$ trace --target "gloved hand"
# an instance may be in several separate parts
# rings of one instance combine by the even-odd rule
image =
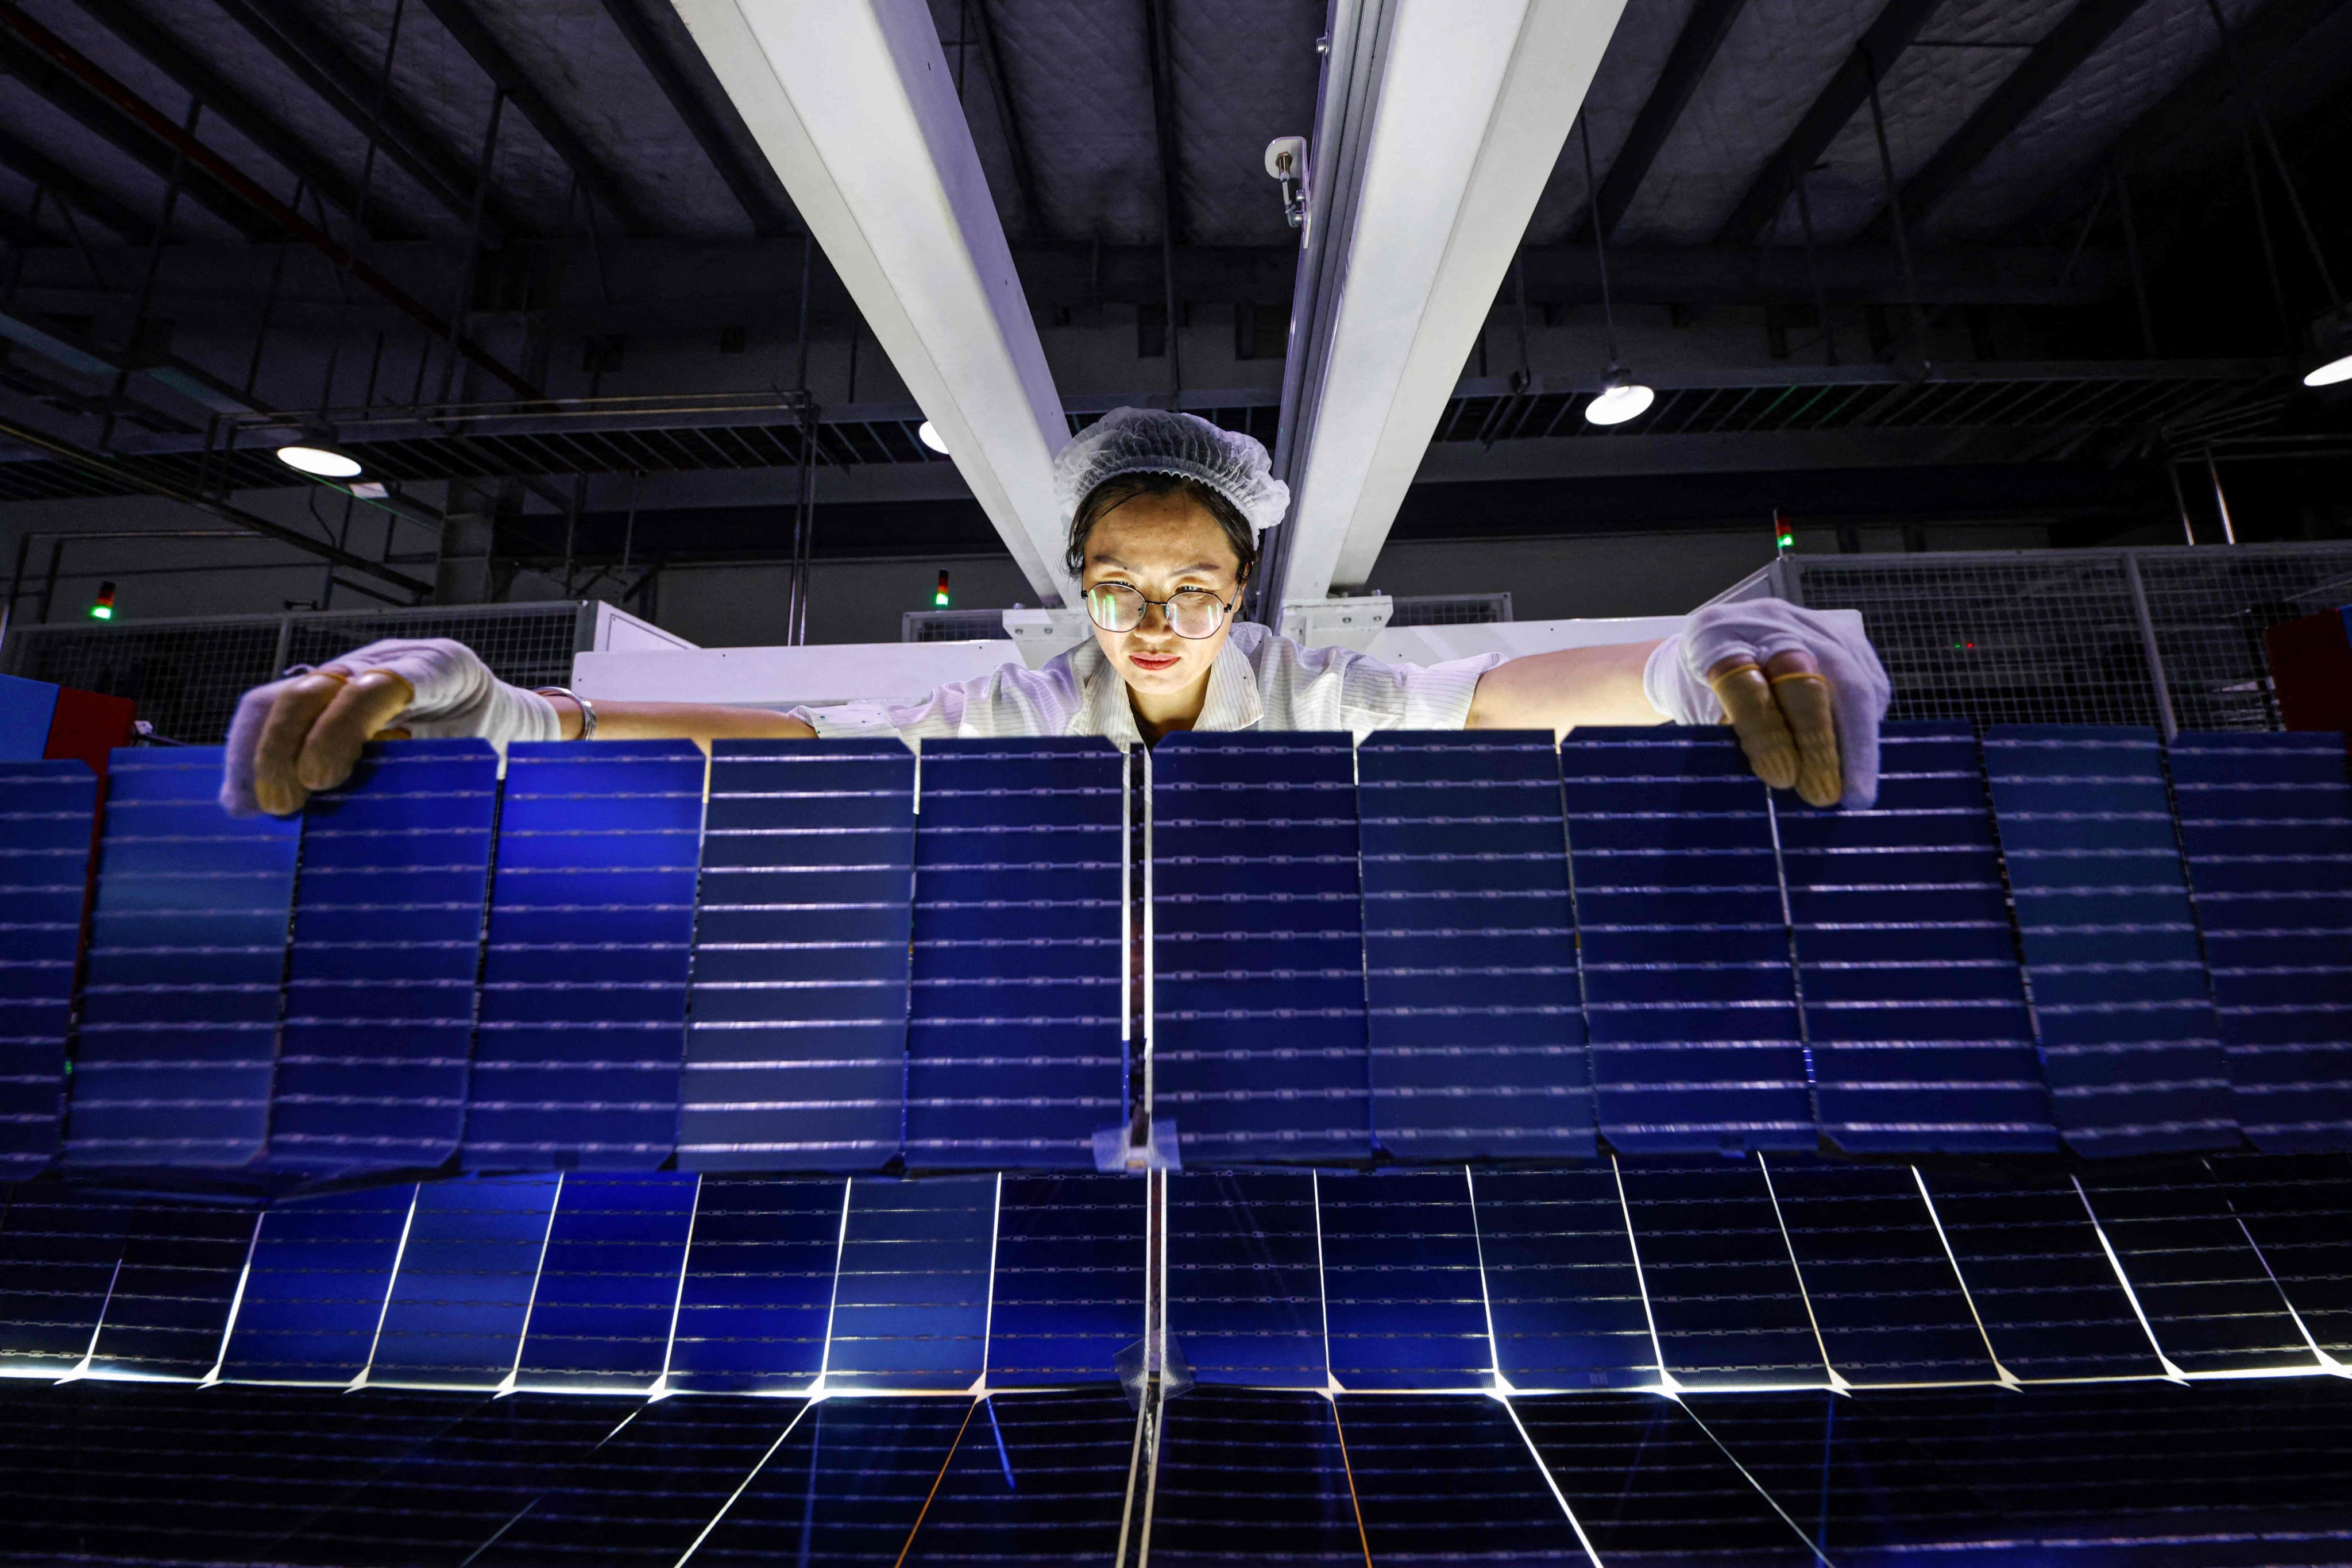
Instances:
[[[549,699],[499,681],[471,649],[452,639],[379,640],[316,668],[247,691],[240,700],[226,742],[221,804],[233,816],[299,811],[310,793],[331,787],[349,776],[364,742],[373,738],[482,738],[502,752],[510,742],[562,739],[561,717]]]
[[[1778,599],[1762,598],[1702,607],[1688,616],[1681,632],[1655,648],[1644,667],[1644,692],[1652,705],[1676,723],[1731,723],[1758,775],[1771,788],[1793,788],[1811,805],[1868,808],[1877,791],[1879,727],[1891,700],[1891,685],[1856,616],[1808,610]]]

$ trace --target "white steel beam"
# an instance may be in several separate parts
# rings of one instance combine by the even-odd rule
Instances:
[[[1364,585],[1492,305],[1625,3],[1622,0],[1336,0],[1309,166],[1309,210],[1295,299],[1277,465],[1295,490],[1291,520],[1280,531],[1265,619],[1275,620],[1274,604],[1319,600],[1336,584]]]
[[[1052,489],[1050,459],[1067,436],[1064,415],[930,14],[921,0],[674,0],[675,5],[873,332],[1031,583],[1040,593],[1076,605],[1076,592],[1062,566],[1063,531]]]

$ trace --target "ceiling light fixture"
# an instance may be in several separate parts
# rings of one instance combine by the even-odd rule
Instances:
[[[917,433],[918,438],[924,446],[936,452],[945,455],[949,454],[949,447],[931,421],[926,419],[919,424]]]
[[[295,444],[278,447],[276,455],[280,462],[299,471],[318,478],[332,479],[353,479],[363,472],[362,465],[355,458],[331,446],[313,444]]]
[[[2315,360],[2302,378],[2303,385],[2315,389],[2336,385],[2352,380],[2352,310],[2337,310],[2319,318],[2311,328],[2311,338],[2315,350]]]
[[[1621,425],[1635,418],[1649,409],[1656,398],[1654,389],[1637,381],[1619,361],[1613,320],[1613,308],[1606,257],[1606,240],[1597,206],[1597,186],[1594,177],[1586,116],[1580,113],[1578,126],[1588,187],[1589,219],[1595,242],[1600,282],[1603,299],[1607,366],[1601,391],[1585,405],[1584,416],[1589,424],[1602,426]]]

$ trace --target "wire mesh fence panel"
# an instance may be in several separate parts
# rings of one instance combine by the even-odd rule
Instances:
[[[1391,600],[1392,613],[1388,625],[1391,627],[1508,623],[1513,620],[1511,594],[1505,592],[1491,594],[1395,597]]]
[[[902,614],[902,642],[919,643],[1002,639],[1005,637],[1002,609],[985,610],[912,611]]]
[[[2138,552],[2138,563],[2155,637],[2179,730],[2268,731],[2283,727],[2264,655],[2263,634],[2273,624],[2352,604],[2352,543]]]
[[[526,688],[568,684],[578,643],[578,603],[565,599],[540,605],[464,607],[402,613],[295,616],[286,655],[289,664],[317,664],[383,638],[453,638],[471,647],[501,680]]]
[[[1803,559],[1800,566],[1802,603],[1811,609],[1858,609],[1892,680],[1894,720],[1968,719],[1980,723],[2048,722],[2155,725],[2159,716],[2145,645],[2121,551]]]

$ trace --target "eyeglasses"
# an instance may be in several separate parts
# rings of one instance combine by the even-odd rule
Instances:
[[[1171,630],[1180,637],[1200,640],[1216,634],[1230,605],[1213,592],[1202,588],[1182,588],[1163,601],[1149,600],[1139,589],[1123,583],[1107,583],[1090,587],[1086,594],[1087,610],[1094,623],[1106,631],[1118,634],[1132,631],[1141,625],[1147,609],[1155,605],[1162,609]]]

